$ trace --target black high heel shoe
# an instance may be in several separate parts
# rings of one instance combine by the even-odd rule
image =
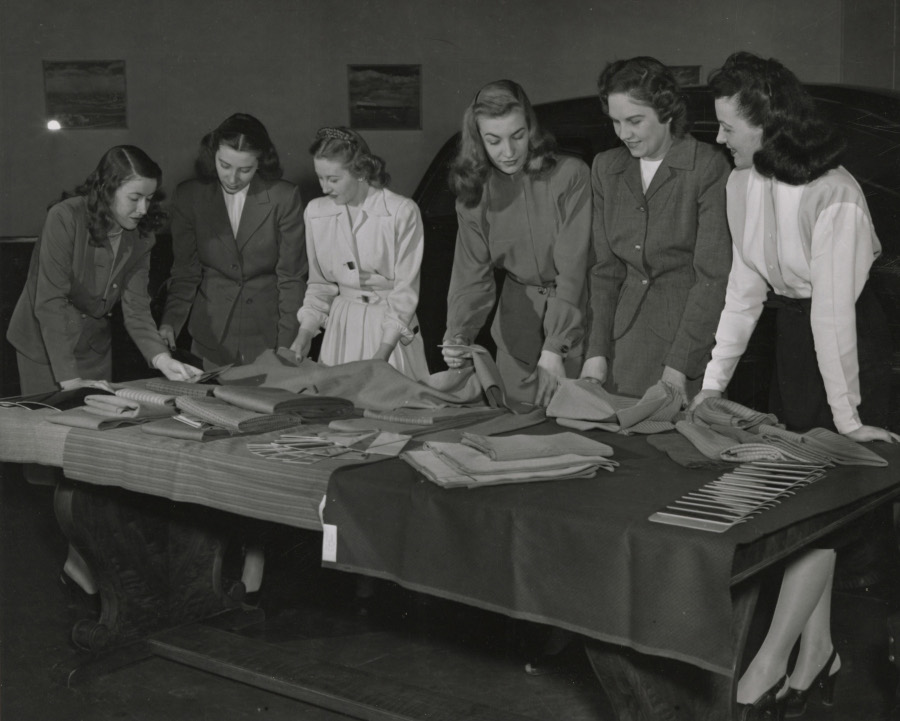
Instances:
[[[803,690],[790,688],[785,698],[785,717],[792,718],[801,716],[806,712],[808,700],[811,692],[818,687],[821,691],[822,703],[827,706],[833,705],[834,689],[837,675],[840,670],[830,673],[832,667],[837,657],[837,651],[833,648],[831,655],[826,663],[807,689]]]
[[[784,706],[783,699],[778,698],[778,693],[784,686],[787,680],[786,674],[775,684],[767,690],[752,704],[737,704],[738,712],[738,720],[743,721],[781,721],[784,717]]]

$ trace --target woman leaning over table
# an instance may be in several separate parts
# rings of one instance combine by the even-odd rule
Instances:
[[[6,337],[16,349],[21,391],[23,395],[78,388],[93,380],[112,380],[112,346],[109,316],[114,306],[121,301],[126,330],[148,362],[173,380],[189,380],[201,371],[173,359],[158,334],[151,314],[148,290],[150,255],[163,216],[158,206],[162,170],[141,148],[125,145],[109,149],[82,185],[50,207],[40,237],[34,247],[24,287],[10,321]],[[63,571],[89,594],[98,591],[92,575],[81,555],[71,545]],[[26,466],[26,477],[31,481],[41,483],[45,474]]]
[[[300,326],[293,348],[300,361],[308,355],[311,342],[321,327],[326,327],[318,361],[332,365],[373,358],[384,360],[412,379],[424,379],[429,374],[415,313],[419,296],[420,272],[424,241],[421,217],[416,203],[385,188],[390,179],[383,160],[371,152],[365,140],[353,130],[329,127],[320,129],[310,150],[324,197],[313,200],[304,212],[310,275],[304,302],[297,315]]]
[[[195,167],[197,178],[180,183],[173,198],[172,229],[174,258],[160,333],[172,349],[188,315],[193,352],[203,359],[205,367],[250,363],[266,350],[290,346],[297,333],[296,311],[303,299],[307,266],[302,217],[303,207],[298,187],[284,180],[278,154],[264,125],[254,117],[240,112],[229,117],[202,139]]]
[[[698,389],[714,338],[714,332],[723,304],[732,254],[725,210],[725,183],[731,167],[721,149],[699,142],[687,134],[687,104],[671,71],[653,57],[639,57],[609,63],[598,79],[600,100],[623,146],[596,155],[592,170],[593,202],[593,244],[596,261],[590,272],[590,316],[586,360],[580,376],[601,381],[611,392],[640,397],[660,379],[680,393],[684,405]]]
[[[581,160],[557,153],[555,140],[541,128],[523,88],[511,80],[498,80],[481,88],[464,114],[460,146],[450,172],[450,184],[457,197],[456,207],[459,224],[448,301],[448,316],[443,355],[450,368],[462,366],[466,352],[451,345],[471,345],[496,302],[495,267],[506,273],[491,333],[497,345],[497,365],[510,399],[547,406],[560,378],[575,376],[581,366],[587,260],[589,255],[591,211],[589,170]]]
[[[837,161],[843,145],[796,77],[779,62],[738,51],[710,78],[720,127],[717,139],[731,151],[736,165],[727,185],[728,216],[734,243],[734,259],[712,357],[694,406],[709,396],[722,396],[766,302],[777,308],[776,376],[772,385],[773,409],[791,430],[803,431],[816,426],[834,429],[856,441],[900,441],[900,437],[882,428],[887,422],[890,376],[887,325],[867,280],[870,267],[881,250],[861,187]],[[802,554],[787,566],[771,626],[761,648],[738,683],[737,696],[743,718],[775,718],[784,710],[790,717],[804,713],[811,688],[821,688],[828,703],[841,661],[833,646],[830,630],[830,609],[835,553],[832,549],[815,549]],[[799,637],[799,652],[789,680],[786,675],[789,653]]]

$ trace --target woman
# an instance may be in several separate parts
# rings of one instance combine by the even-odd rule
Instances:
[[[312,201],[304,211],[307,251],[310,267],[309,283],[303,304],[297,314],[300,327],[292,347],[299,361],[308,356],[312,338],[325,326],[319,361],[331,365],[372,358],[384,360],[412,379],[423,379],[429,375],[416,315],[424,237],[420,213],[414,202],[385,188],[390,179],[382,159],[372,154],[363,137],[347,128],[320,128],[311,147],[316,173],[325,196]]]
[[[448,316],[443,355],[449,368],[462,366],[467,351],[454,346],[472,344],[496,302],[494,268],[505,270],[505,278],[491,332],[497,345],[497,363],[509,399],[547,406],[560,378],[574,377],[581,366],[585,278],[590,242],[590,194],[588,166],[576,158],[557,154],[554,138],[542,130],[524,90],[513,81],[501,80],[487,84],[478,92],[464,114],[460,147],[450,171],[450,184],[457,197],[458,230],[448,301]]]
[[[83,184],[50,208],[40,237],[33,250],[25,286],[10,320],[7,338],[16,349],[21,390],[26,395],[61,389],[67,390],[80,387],[88,380],[112,380],[111,340],[109,314],[121,299],[125,328],[149,363],[171,379],[188,380],[201,371],[174,360],[157,332],[151,313],[148,289],[150,255],[162,217],[157,201],[162,174],[159,166],[137,147],[124,145],[109,149]]]
[[[592,170],[593,202],[593,244],[596,260],[590,274],[591,325],[588,330],[587,357],[580,376],[605,383],[610,391],[638,397],[661,379],[675,389],[685,401],[696,392],[712,346],[715,327],[724,302],[725,287],[731,263],[731,244],[725,212],[725,184],[730,168],[724,153],[687,135],[687,107],[674,76],[661,62],[647,56],[608,63],[598,81],[600,100],[623,146],[596,155]]]
[[[149,364],[174,380],[189,380],[200,373],[199,369],[174,360],[158,334],[150,310],[148,287],[151,248],[163,217],[157,203],[162,174],[158,165],[138,147],[123,145],[110,148],[84,183],[50,208],[39,240],[33,249],[26,282],[10,321],[6,337],[16,349],[21,393],[25,395],[80,388],[95,380],[113,380],[109,313],[121,299],[125,328]],[[71,545],[63,571],[90,595],[98,591],[87,563]],[[45,483],[46,474],[27,466],[26,477],[32,482]]]
[[[296,311],[303,297],[307,269],[302,220],[302,203],[297,186],[280,179],[283,171],[275,148],[263,123],[248,114],[234,114],[202,139],[195,169],[198,178],[180,183],[174,196],[172,226],[174,258],[165,306],[159,331],[171,348],[190,313],[189,329],[193,342],[192,351],[202,359],[206,368],[227,364],[250,363],[265,350],[289,346],[297,333]]]
[[[837,161],[844,144],[821,116],[797,78],[779,62],[739,51],[710,77],[720,128],[717,141],[730,149],[736,166],[727,184],[728,217],[734,243],[734,259],[711,361],[694,405],[723,394],[766,302],[777,307],[776,370],[773,408],[790,429],[802,431],[814,426],[830,427],[856,441],[900,441],[900,437],[887,430],[890,375],[887,328],[884,316],[866,282],[871,265],[881,250],[863,194],[855,180]],[[786,568],[771,627],[759,651],[740,680],[736,696],[746,719],[776,716],[784,705],[790,717],[804,713],[811,688],[820,687],[828,703],[841,661],[833,647],[830,630],[830,608],[835,552],[830,549],[815,549],[800,555]],[[799,637],[799,652],[789,680],[785,676],[790,651]]]

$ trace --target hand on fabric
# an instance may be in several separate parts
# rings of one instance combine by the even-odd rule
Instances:
[[[688,405],[688,398],[686,380],[686,375],[683,373],[668,366],[665,366],[661,377],[661,381],[673,389],[680,395],[682,409]]]
[[[296,360],[299,362],[307,358],[309,354],[311,344],[314,334],[308,330],[300,327],[296,338],[290,348],[295,354]]]
[[[454,369],[462,367],[471,361],[471,352],[460,348],[446,347],[456,345],[461,346],[468,345],[463,338],[456,337],[443,340],[444,346],[442,349],[442,354],[445,362],[448,368]]]
[[[381,343],[372,358],[376,360],[381,360],[388,361],[394,350],[394,346],[390,344],[386,343]]]
[[[707,398],[721,398],[723,394],[721,391],[709,389],[704,389],[699,392],[690,403],[688,411],[693,411]]]
[[[202,370],[188,364],[175,360],[172,356],[167,353],[162,353],[153,358],[153,365],[165,375],[167,379],[171,380],[186,381],[193,381],[203,374]]]
[[[561,356],[550,351],[542,351],[535,371],[524,380],[527,384],[537,379],[537,389],[534,404],[545,408],[550,402],[559,384],[559,380],[566,377],[564,363]]]
[[[873,426],[864,425],[853,431],[843,434],[849,438],[857,442],[884,441],[889,443],[896,442],[900,442],[900,435],[885,429]]]
[[[176,346],[176,336],[173,327],[167,324],[163,324],[158,327],[158,332],[162,340],[170,350],[175,350]]]
[[[592,379],[597,381],[601,384],[606,381],[608,374],[608,361],[606,357],[602,356],[596,356],[587,359],[584,363],[580,373],[580,378],[585,379]]]

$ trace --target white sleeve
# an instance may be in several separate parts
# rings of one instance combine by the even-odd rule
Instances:
[[[861,427],[857,409],[860,402],[859,372],[856,331],[856,302],[866,282],[874,257],[871,239],[874,234],[870,219],[864,209],[854,202],[843,202],[827,206],[817,218],[812,235],[810,266],[812,292],[811,323],[817,358],[836,429],[843,434]]]
[[[726,292],[725,304],[719,320],[711,359],[706,368],[702,388],[724,392],[732,377],[738,362],[746,349],[749,340],[761,314],[768,289],[766,280],[754,269],[746,264],[739,249],[735,246]]]

